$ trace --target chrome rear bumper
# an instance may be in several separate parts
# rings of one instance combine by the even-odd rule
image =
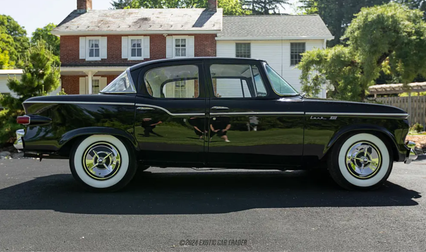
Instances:
[[[410,141],[409,140],[406,144],[409,149],[409,150],[407,153],[404,163],[406,164],[410,164],[410,163],[418,158],[418,155],[422,154],[424,152],[420,149],[416,148],[416,144],[414,142]]]
[[[22,150],[23,149],[23,145],[22,138],[25,134],[25,133],[24,129],[20,129],[16,131],[16,139],[14,143],[14,147],[18,150]]]

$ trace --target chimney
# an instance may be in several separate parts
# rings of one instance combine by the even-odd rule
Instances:
[[[90,10],[92,10],[92,0],[77,0],[77,10],[80,12],[86,12]]]
[[[208,5],[207,9],[210,11],[212,11],[216,12],[217,10],[218,4],[218,0],[208,0]]]

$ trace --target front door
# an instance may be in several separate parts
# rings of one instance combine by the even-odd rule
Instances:
[[[160,65],[152,67],[143,72],[142,85],[140,83],[140,92],[136,99],[136,115],[135,134],[140,150],[139,154],[139,159],[143,160],[147,165],[168,166],[176,166],[176,162],[183,166],[202,166],[205,162],[205,146],[204,142],[207,130],[206,115],[206,100],[204,83],[199,77],[202,70],[199,63],[189,63],[180,65]]]
[[[209,126],[210,140],[208,144],[208,166],[247,168],[266,168],[296,167],[301,165],[303,149],[303,128],[304,122],[303,104],[298,97],[284,99],[270,98],[271,89],[266,86],[269,82],[261,72],[262,65],[242,63],[225,64],[221,63],[213,64],[206,66],[206,71],[211,81],[211,95],[209,101]]]

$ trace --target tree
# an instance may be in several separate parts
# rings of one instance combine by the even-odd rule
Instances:
[[[319,14],[333,35],[334,39],[328,42],[328,46],[334,46],[341,43],[341,39],[347,27],[351,22],[355,14],[359,12],[363,7],[370,7],[391,2],[388,0],[319,0],[300,0],[303,4],[302,8],[304,9],[306,14]]]
[[[56,89],[60,82],[60,73],[58,59],[52,52],[45,47],[44,43],[38,43],[30,48],[25,56],[23,68],[23,74],[21,80],[15,79],[9,79],[7,84],[10,89],[18,95],[18,99],[11,96],[0,96],[0,103],[7,109],[0,112],[0,143],[5,143],[14,137],[15,132],[20,126],[16,124],[16,116],[22,115],[23,111],[22,106],[22,102],[31,97],[36,96],[44,95]]]
[[[423,14],[420,10],[411,10],[406,6],[394,3],[390,3],[385,5],[362,9],[352,21],[347,30],[344,37],[348,42],[346,47],[340,46],[323,50],[314,50],[305,53],[298,68],[302,70],[301,80],[302,84],[302,89],[312,95],[316,95],[323,85],[328,83],[328,93],[335,98],[353,100],[364,100],[369,86],[374,84],[374,80],[378,78],[381,71],[398,76],[406,85],[420,74],[426,76],[426,39],[426,23],[422,20]]]
[[[207,8],[207,0],[194,0],[196,1],[189,0],[185,0],[181,1],[177,0],[170,0],[166,1],[152,0],[147,1],[143,0],[119,0],[111,2],[112,6],[116,9],[126,9],[133,8],[131,9],[146,8]],[[218,0],[218,7],[223,9],[225,15],[246,15],[252,13],[248,10],[244,10],[240,1],[238,0]]]
[[[264,15],[275,14],[280,13],[282,9],[285,9],[284,5],[288,4],[288,0],[245,0],[243,5],[248,7],[248,9],[252,11],[253,14],[258,15]]]
[[[32,35],[31,42],[32,44],[36,44],[39,42],[44,41],[41,43],[45,43],[46,47],[50,49],[53,53],[54,55],[59,56],[60,46],[60,41],[59,37],[55,36],[51,32],[56,26],[55,24],[51,23],[49,23],[49,24],[42,28],[37,28],[35,32],[34,31]]]
[[[0,50],[0,69],[7,69],[9,68],[10,60],[9,56],[8,51],[2,51],[1,47]]]
[[[21,65],[19,61],[20,60],[20,56],[24,54],[29,47],[29,40],[26,35],[27,35],[25,29],[18,24],[12,17],[5,15],[0,15],[0,49],[3,51],[8,51],[9,56],[10,58],[10,62],[19,65]]]

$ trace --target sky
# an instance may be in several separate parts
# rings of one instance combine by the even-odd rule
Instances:
[[[77,0],[15,0],[16,2],[8,0],[0,0],[0,14],[5,14],[10,16],[18,22],[22,26],[24,26],[27,32],[27,36],[31,37],[33,32],[38,28],[41,28],[50,23],[58,24],[71,12],[76,8]],[[93,0],[93,9],[101,10],[111,9],[111,0]],[[285,12],[294,12],[293,7],[287,6]],[[298,0],[290,0],[290,2],[295,2]]]
[[[31,36],[34,31],[38,28],[41,28],[50,23],[58,24],[71,12],[76,8],[77,0],[17,0],[13,1],[5,0],[0,0],[0,14],[5,14],[10,16],[18,22],[22,26],[24,26],[27,32],[27,36]],[[99,9],[99,10],[111,8],[110,0],[93,0],[93,9]]]

